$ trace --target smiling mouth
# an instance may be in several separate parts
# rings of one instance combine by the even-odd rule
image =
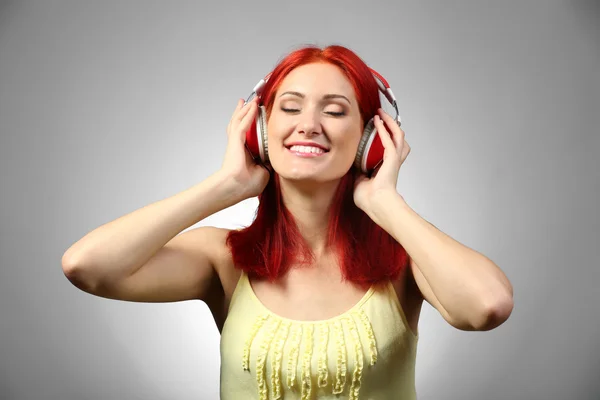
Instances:
[[[286,146],[286,149],[295,155],[302,157],[318,157],[323,155],[329,152],[329,150],[326,150],[313,146],[291,145],[293,146]]]

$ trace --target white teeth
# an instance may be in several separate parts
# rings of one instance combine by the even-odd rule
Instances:
[[[303,153],[318,153],[316,154],[324,153],[324,150],[320,148],[312,146],[311,146],[292,145],[290,148],[291,151]]]

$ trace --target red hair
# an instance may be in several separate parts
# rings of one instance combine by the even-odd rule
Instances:
[[[363,286],[397,278],[408,261],[408,255],[402,246],[355,205],[353,198],[354,183],[357,169],[353,166],[341,180],[329,210],[327,245],[333,249],[338,258],[343,278]],[[233,230],[228,233],[227,243],[232,253],[234,264],[250,276],[273,281],[285,274],[293,262],[308,263],[314,261],[314,255],[300,233],[292,215],[283,204],[279,183],[279,176],[274,172],[265,189],[258,197],[259,203],[255,218],[251,225],[241,230]],[[284,78],[294,69],[303,65],[317,62],[328,63],[339,67],[353,86],[364,126],[376,113],[377,109],[381,106],[378,87],[370,69],[354,52],[342,46],[334,45],[323,49],[312,46],[297,49],[281,60],[271,73],[262,93],[261,101],[270,116],[276,92]]]

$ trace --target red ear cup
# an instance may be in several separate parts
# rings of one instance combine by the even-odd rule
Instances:
[[[369,173],[381,163],[383,159],[384,148],[383,146],[377,130],[374,125],[373,118],[366,125],[357,150],[354,165],[361,170],[365,174]]]
[[[259,158],[259,139],[257,131],[257,122],[256,120],[252,122],[250,127],[246,133],[246,137],[245,142],[247,148],[251,154],[254,159]]]
[[[383,160],[384,148],[382,144],[381,140],[377,131],[375,130],[372,135],[373,139],[370,143],[372,144],[365,149],[365,155],[363,155],[364,161],[364,167],[363,172],[368,173],[372,172],[376,168],[378,167]]]
[[[246,146],[247,148],[255,159],[259,159],[264,163],[268,163],[268,145],[267,140],[266,117],[266,109],[261,105],[258,110],[257,115],[255,119],[246,133]]]

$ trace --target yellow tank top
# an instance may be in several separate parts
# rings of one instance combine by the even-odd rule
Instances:
[[[406,318],[391,282],[371,287],[359,302],[347,312],[327,320],[313,321],[298,321],[280,317],[266,308],[254,293],[246,273],[242,272],[231,299],[228,315],[222,330],[220,346],[221,356],[220,394],[222,400],[324,399],[407,400],[416,400],[415,379],[415,365],[418,336],[414,335],[408,326]]]

